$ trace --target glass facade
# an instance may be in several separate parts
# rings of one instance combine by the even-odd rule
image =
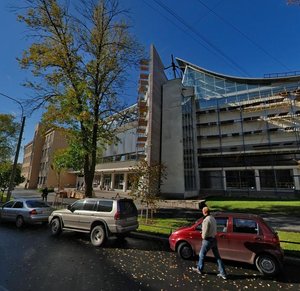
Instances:
[[[186,66],[183,78],[183,85],[188,86],[193,86],[195,90],[195,94],[199,108],[204,109],[214,108],[218,106],[231,105],[237,102],[246,101],[263,97],[273,96],[279,93],[292,91],[298,89],[300,86],[300,81],[295,77],[295,81],[283,82],[279,82],[272,79],[243,79],[228,77],[202,71],[198,71],[191,67]]]
[[[233,77],[208,71],[184,61],[178,60],[179,64],[184,72],[182,80],[183,86],[194,88],[194,104],[196,120],[196,130],[195,143],[200,184],[200,193],[222,193],[230,195],[234,193],[265,193],[278,193],[282,191],[293,193],[300,193],[300,170],[298,166],[300,159],[300,76],[293,76],[289,75],[273,78],[262,78],[258,79]],[[189,150],[192,143],[192,136],[188,131],[188,122],[183,119],[185,182],[187,191],[194,178],[189,170],[193,168],[193,164]],[[186,103],[183,107],[183,118],[189,118],[188,112],[194,110],[187,106],[193,103]]]
[[[183,136],[183,148],[184,152],[183,154],[184,162],[184,166],[185,188],[187,191],[196,190],[196,179],[195,174],[196,176],[195,157],[195,151],[194,144],[195,146],[194,136],[194,132],[195,132],[193,124],[194,124],[193,119],[193,97],[183,97],[182,104],[182,114]]]

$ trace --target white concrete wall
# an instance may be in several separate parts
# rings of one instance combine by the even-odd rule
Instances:
[[[172,194],[172,197],[180,196],[184,197],[184,170],[183,159],[182,128],[182,118],[181,95],[181,91],[182,87],[180,79],[175,79],[170,81],[163,86],[163,106],[162,129],[162,161],[167,167],[167,178],[161,188],[162,193],[167,194]]]
[[[128,153],[132,153],[136,151],[136,128],[132,128],[117,134],[117,139],[118,137],[119,141],[117,144],[107,145],[107,148],[103,155],[103,157],[111,156],[116,155],[120,155]]]

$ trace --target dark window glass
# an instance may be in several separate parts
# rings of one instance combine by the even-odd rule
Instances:
[[[119,201],[119,210],[122,216],[123,215],[137,215],[137,209],[135,205],[132,201],[120,200]]]
[[[258,226],[256,222],[256,221],[248,219],[240,219],[234,218],[233,221],[233,232],[241,233],[245,233],[258,234]]]
[[[28,200],[27,202],[26,200],[26,205],[30,208],[46,208],[51,207],[48,204],[42,201],[36,200]]]
[[[84,205],[84,201],[82,200],[78,201],[76,201],[76,202],[72,204],[72,209],[73,211],[78,210],[82,210]]]
[[[217,219],[216,217],[217,227],[217,232],[227,232],[227,226],[228,218],[224,218],[218,217]]]
[[[11,208],[14,203],[14,201],[10,201],[8,202],[2,206],[5,208]]]
[[[23,202],[19,201],[18,201],[13,205],[13,208],[23,208]]]
[[[85,201],[84,205],[83,206],[83,210],[93,211],[96,210],[96,202],[94,201]]]
[[[98,206],[97,211],[102,212],[111,212],[112,210],[113,201],[108,201],[102,200],[98,202]]]
[[[228,188],[235,188],[239,189],[244,188],[255,188],[255,178],[254,171],[248,170],[244,170],[240,171],[236,170],[237,171],[226,171],[226,183]]]

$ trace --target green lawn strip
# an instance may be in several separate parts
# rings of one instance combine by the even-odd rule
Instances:
[[[139,219],[139,227],[138,231],[148,232],[156,234],[169,235],[173,231],[177,229],[182,226],[185,226],[191,223],[186,220],[187,219],[175,218],[158,218],[148,219],[147,225],[144,217],[143,219]]]
[[[246,200],[242,199],[242,200],[210,200],[205,201],[212,211],[243,212],[247,212],[256,214],[267,213],[287,215],[298,215],[299,217],[300,202],[299,200],[285,201],[278,201],[260,200],[256,201]]]
[[[294,232],[278,231],[278,233],[281,243],[280,243],[282,248],[284,249],[286,255],[290,255],[300,257],[300,233]]]

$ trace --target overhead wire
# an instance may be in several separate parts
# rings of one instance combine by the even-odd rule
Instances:
[[[283,63],[279,60],[273,56],[266,50],[256,42],[252,39],[246,34],[233,24],[217,13],[207,5],[200,0],[197,0],[199,3],[207,9],[219,19],[223,22],[228,25],[233,29],[239,33],[255,46],[259,49],[276,62],[286,69],[290,71],[290,68],[289,68]]]
[[[155,3],[170,15],[174,18],[186,28],[184,31],[192,32],[193,35],[190,34],[192,33],[188,33],[192,38],[202,46],[208,50],[220,56],[232,67],[233,67],[241,72],[247,76],[249,76],[249,73],[232,59],[223,52],[204,36],[200,33],[193,27],[189,24],[173,10],[159,0],[153,0]],[[145,3],[153,9],[153,7],[149,3],[144,0],[143,0]],[[169,21],[171,20],[164,15],[162,16]],[[197,38],[193,37],[197,35]],[[174,24],[173,20],[171,22]]]

